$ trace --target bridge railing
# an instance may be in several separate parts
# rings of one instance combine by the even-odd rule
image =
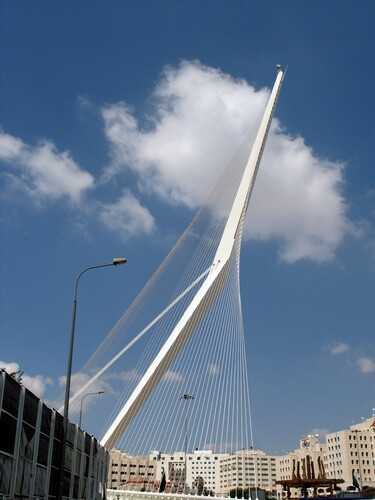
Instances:
[[[144,492],[121,490],[117,490],[107,489],[107,500],[120,500],[124,499],[131,500],[154,500],[158,499],[169,500],[201,500],[204,498],[210,499],[215,498],[219,498],[221,499],[229,497],[210,497],[194,495],[190,495],[166,493],[158,493]]]

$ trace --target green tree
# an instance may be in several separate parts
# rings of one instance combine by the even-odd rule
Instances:
[[[202,495],[204,488],[204,480],[202,476],[197,476],[193,482],[192,486],[196,489],[197,493],[197,495]]]

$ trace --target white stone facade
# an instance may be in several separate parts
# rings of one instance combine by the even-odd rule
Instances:
[[[231,489],[240,488],[256,488],[263,489],[271,493],[276,491],[276,457],[267,455],[263,452],[259,450],[240,450],[235,453],[225,456],[220,459],[220,492],[228,495]]]
[[[186,453],[186,493],[197,493],[199,482],[207,494],[223,495],[228,496],[231,489],[240,488],[256,487],[273,493],[276,488],[276,456],[267,456],[264,452],[257,450],[241,450],[232,454],[214,453],[209,450],[197,450],[192,453]],[[108,482],[108,487],[112,489],[123,489],[157,491],[164,471],[166,482],[166,492],[182,493],[184,489],[185,473],[185,456],[184,452],[169,453],[151,452],[149,456],[133,457],[115,448],[111,453]]]
[[[308,435],[307,437],[300,440],[300,448],[295,450],[295,451],[283,456],[278,456],[276,461],[277,465],[277,480],[288,480],[293,478],[293,463],[295,468],[298,461],[301,463],[309,456],[312,461],[315,475],[317,477],[319,473],[318,459],[324,463],[324,456],[326,449],[326,445],[319,442],[318,436],[312,435]],[[300,473],[302,476],[302,469]]]
[[[375,416],[353,426],[349,429],[327,434],[325,443],[320,443],[317,435],[309,435],[300,441],[300,447],[293,452],[283,456],[269,456],[258,450],[240,450],[231,454],[215,453],[208,450],[197,450],[185,456],[184,452],[168,453],[152,452],[146,457],[132,457],[116,449],[112,451],[109,469],[108,487],[120,489],[145,489],[149,491],[157,491],[164,471],[167,484],[166,489],[173,493],[182,493],[185,486],[185,460],[186,462],[186,492],[193,493],[197,491],[197,478],[202,478],[205,491],[227,496],[231,489],[254,487],[273,493],[277,492],[279,499],[283,498],[282,486],[276,486],[276,480],[289,480],[298,475],[302,477],[308,473],[317,478],[323,475],[328,479],[341,479],[345,482],[338,485],[343,491],[353,487],[353,472],[361,487],[375,487]]]
[[[156,468],[154,461],[148,456],[141,456],[133,457],[118,449],[113,449],[110,453],[109,475],[107,484],[108,488],[115,489],[124,489],[137,490],[148,489],[148,485],[153,484],[155,480]]]
[[[197,450],[192,453],[186,453],[186,468],[187,472],[186,479],[186,486],[189,491],[196,489],[197,479],[199,477],[203,478],[204,485],[204,489],[208,491],[219,492],[220,483],[219,479],[220,475],[220,459],[224,454],[216,454],[209,450]],[[182,490],[184,486],[185,456],[185,452],[177,452],[172,454],[154,452],[150,454],[150,460],[152,459],[156,465],[156,479],[160,481],[164,469],[167,483],[172,482],[178,490]]]
[[[353,472],[358,482],[361,487],[375,487],[375,418],[371,417],[360,423],[351,426],[349,430],[344,430],[332,433],[326,435],[327,450],[325,458],[325,464],[326,474],[328,478],[337,478],[344,479],[345,483],[341,486],[344,490],[353,485]]]
[[[316,479],[321,473],[321,468],[324,467],[324,460],[326,448],[326,444],[319,442],[319,437],[316,435],[308,435],[307,437],[300,440],[300,447],[293,452],[283,456],[278,456],[276,461],[277,465],[277,480],[289,480],[293,479],[293,476],[299,475],[302,477],[308,475],[306,468],[309,463],[310,471]],[[278,498],[283,498],[282,485],[277,485],[277,494]],[[292,487],[291,492],[294,497],[299,494],[298,489]],[[302,469],[302,463],[305,470]]]

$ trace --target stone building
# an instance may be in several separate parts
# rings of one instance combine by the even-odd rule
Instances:
[[[156,464],[156,479],[160,481],[164,470],[167,483],[173,492],[182,492],[185,486],[186,491],[193,492],[202,489],[208,492],[214,492],[218,493],[220,490],[220,482],[219,478],[220,472],[220,461],[221,457],[226,455],[214,453],[209,450],[196,450],[192,453],[186,453],[186,486],[184,485],[185,475],[185,452],[165,453],[154,452],[149,455]]]
[[[259,450],[240,450],[235,453],[226,456],[222,456],[220,460],[220,477],[219,482],[220,486],[219,491],[228,495],[231,489],[240,488],[258,488],[271,493],[276,493],[276,457],[267,455],[263,452]]]
[[[276,473],[278,481],[291,482],[297,479],[303,481],[309,479],[317,479],[324,476],[324,458],[326,447],[325,443],[320,443],[318,435],[310,435],[300,440],[300,447],[293,452],[283,456],[278,456],[276,460],[277,471]],[[277,489],[277,495],[281,500],[286,494],[283,485],[278,484]],[[300,488],[291,487],[291,495],[296,496],[300,495]]]
[[[353,485],[353,473],[361,488],[375,487],[375,418],[371,417],[358,424],[352,425],[349,430],[343,430],[332,433],[326,435],[326,441],[327,449],[325,457],[325,468],[327,477],[334,478],[339,478],[344,480],[343,489],[350,489]]]
[[[164,474],[166,493],[182,493],[185,489],[186,493],[199,494],[211,494],[228,496],[231,489],[240,488],[256,488],[263,489],[271,493],[276,491],[276,457],[267,456],[264,452],[257,450],[241,450],[231,454],[215,453],[210,450],[196,450],[192,453],[179,452],[169,453],[151,452],[148,457],[133,457],[115,448],[111,453],[108,482],[108,488],[115,489],[158,491]],[[186,465],[186,484],[185,481],[185,463]]]
[[[107,484],[110,489],[120,489],[135,490],[139,491],[144,490],[153,490],[156,485],[154,487],[155,479],[156,465],[154,460],[148,456],[138,456],[134,457],[118,449],[113,449],[110,453],[110,459],[108,480]]]
[[[362,488],[375,488],[375,416],[355,425],[351,425],[350,429],[327,434],[325,443],[320,443],[318,435],[310,435],[300,440],[299,448],[288,454],[281,456],[269,456],[259,450],[240,450],[232,454],[217,453],[207,450],[197,450],[186,455],[182,452],[168,453],[152,452],[146,457],[131,457],[117,449],[111,452],[110,470],[108,487],[119,489],[132,489],[152,491],[158,491],[164,474],[166,492],[181,493],[185,490],[188,493],[211,492],[218,496],[222,495],[227,496],[233,488],[258,488],[272,494],[277,494],[279,500],[283,499],[288,495],[292,497],[302,494],[330,494],[336,489],[353,490],[353,475]]]

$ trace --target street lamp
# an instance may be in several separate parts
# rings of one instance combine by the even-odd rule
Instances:
[[[85,397],[92,395],[99,395],[105,393],[105,391],[104,390],[100,390],[100,391],[88,393],[84,395],[81,399],[80,410],[79,424],[79,428],[81,428],[82,415],[83,407],[83,401]]]
[[[59,480],[58,497],[57,495],[58,500],[62,498],[63,479],[64,463],[65,461],[66,437],[68,425],[69,401],[70,397],[70,391],[72,368],[72,364],[74,340],[77,302],[77,298],[78,284],[81,277],[84,273],[90,270],[105,267],[121,265],[127,262],[126,258],[114,258],[111,263],[93,266],[91,266],[83,270],[78,276],[75,283],[75,289],[73,305],[72,323],[71,330],[70,343],[68,361],[67,374],[65,388],[64,410],[63,417],[63,434],[61,456],[60,475]]]
[[[362,475],[361,456],[361,454],[358,441],[358,434],[359,430],[357,429],[353,431],[355,433],[356,441],[357,454],[358,458],[358,462],[359,468],[358,467],[359,473],[359,482],[360,490],[361,492],[363,488]]]
[[[178,399],[182,400],[183,399],[185,401],[184,406],[185,427],[184,438],[184,447],[185,463],[184,484],[184,494],[186,491],[187,467],[187,402],[189,399],[193,400],[195,396],[185,393]]]
[[[65,391],[64,414],[64,422],[67,423],[69,408],[70,390],[71,378],[72,366],[73,350],[75,330],[76,313],[77,303],[77,298],[78,284],[81,277],[84,273],[90,270],[114,265],[115,266],[124,264],[128,261],[124,258],[114,258],[112,263],[105,264],[93,266],[91,266],[83,270],[78,276],[76,280],[75,287],[75,291],[73,305],[73,310],[71,331],[70,344],[67,373]]]

